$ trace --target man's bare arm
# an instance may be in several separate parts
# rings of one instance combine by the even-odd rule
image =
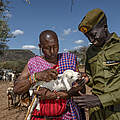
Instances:
[[[36,84],[34,83],[30,83],[32,82],[27,79],[31,76],[30,75],[28,68],[28,65],[26,65],[23,71],[16,81],[14,87],[14,92],[18,94],[24,93],[28,91],[32,84]],[[35,74],[36,82],[39,81],[44,81],[48,82],[54,79],[56,79],[58,74],[56,70],[54,69],[49,69],[39,72],[35,73],[36,75]]]
[[[26,93],[29,89],[31,85],[30,81],[28,79],[29,75],[30,76],[28,68],[28,66],[27,64],[19,77],[18,77],[14,84],[14,93],[19,94]]]

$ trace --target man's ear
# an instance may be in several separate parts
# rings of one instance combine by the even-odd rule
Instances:
[[[38,44],[39,48],[42,48],[41,45],[42,44]]]
[[[39,42],[38,47],[39,45],[40,55],[42,55],[42,47],[40,43]]]

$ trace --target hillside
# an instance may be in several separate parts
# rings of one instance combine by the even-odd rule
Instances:
[[[7,69],[11,69],[17,72],[21,72],[22,71],[24,67],[27,63],[30,58],[35,56],[35,55],[32,51],[28,50],[19,50],[21,49],[17,50],[13,49],[11,50],[7,50],[4,52],[4,56],[2,55],[0,55],[0,69],[4,69],[2,68]]]
[[[5,56],[1,55],[0,57],[0,61],[15,61],[20,60],[25,61],[23,60],[28,60],[32,57],[36,55],[32,52],[33,51],[27,50],[16,49],[13,49],[9,50],[5,50],[4,55]]]

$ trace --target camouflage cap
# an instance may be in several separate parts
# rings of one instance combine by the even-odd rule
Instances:
[[[101,9],[97,8],[95,9],[94,9],[88,12],[79,25],[78,28],[81,32],[85,33],[89,31],[90,30],[103,19],[105,15],[103,11]]]

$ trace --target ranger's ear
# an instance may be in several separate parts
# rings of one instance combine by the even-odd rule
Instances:
[[[109,29],[108,28],[106,24],[104,26],[105,31]]]

